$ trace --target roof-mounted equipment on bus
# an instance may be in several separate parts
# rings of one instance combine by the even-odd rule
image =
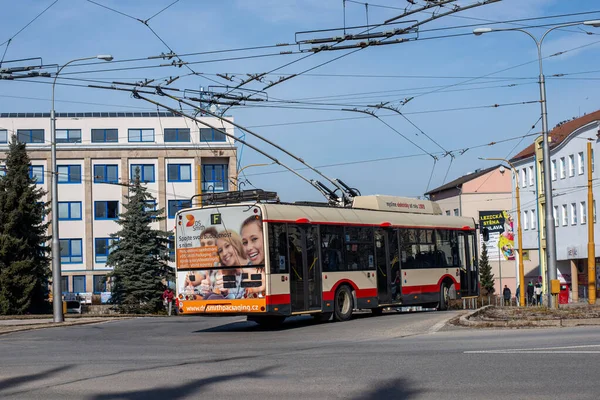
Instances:
[[[344,201],[346,196],[339,197],[336,193],[321,182],[317,180],[311,180],[311,182],[315,188],[321,192],[328,200],[330,205],[339,206],[345,206]]]
[[[229,204],[245,202],[279,202],[279,198],[276,192],[269,191],[265,191],[261,189],[254,189],[250,190],[207,193],[199,194],[192,196],[191,201],[196,197],[201,197],[202,206],[211,205]]]
[[[341,185],[346,191],[347,194],[352,198],[362,195],[358,189],[349,187],[349,186],[340,179],[335,179],[335,181]]]

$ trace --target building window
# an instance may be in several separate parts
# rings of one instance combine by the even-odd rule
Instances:
[[[168,218],[173,219],[171,218],[175,218],[175,214],[180,210],[186,208],[190,208],[191,206],[191,201],[189,200],[169,200],[168,203]]]
[[[580,202],[580,220],[582,225],[587,223],[587,214],[586,203],[587,202],[584,201]]]
[[[559,226],[558,211],[558,206],[554,206],[553,212],[554,222],[555,227],[557,227]]]
[[[82,220],[82,202],[58,202],[58,220]]]
[[[190,128],[165,128],[164,131],[164,142],[191,142],[190,132]]]
[[[523,168],[521,172],[521,184],[522,188],[525,188],[527,185],[527,168]]]
[[[561,156],[559,165],[560,169],[560,178],[563,179],[566,177],[566,169],[565,158]]]
[[[451,215],[451,211],[450,210],[446,210],[445,213],[448,217],[449,216]]]
[[[112,252],[111,246],[118,241],[118,239],[110,238],[95,238],[94,245],[95,243],[95,263],[106,263],[108,255]]]
[[[94,166],[94,183],[118,183],[118,165],[106,165],[98,164]]]
[[[583,152],[579,152],[578,155],[578,174],[581,175],[584,173],[584,154]]]
[[[575,172],[575,166],[574,155],[569,155],[568,158],[569,176],[569,177],[573,177]]]
[[[523,230],[528,230],[528,217],[529,219],[528,211],[524,211],[523,214]]]
[[[200,141],[203,142],[222,142],[226,141],[226,137],[222,132],[215,130],[211,128],[200,128]]]
[[[535,210],[531,210],[530,213],[531,220],[530,218],[531,226],[531,230],[535,230],[536,228],[536,221]]]
[[[63,183],[76,184],[81,183],[81,165],[57,165],[58,175],[58,183]]]
[[[535,167],[531,166],[529,168],[529,186],[533,186],[534,184],[534,168]]]
[[[568,219],[567,206],[568,205],[564,204],[562,206],[562,211],[561,215],[562,221],[562,226],[567,226],[568,224]]]
[[[73,276],[73,292],[76,293],[85,293],[86,291],[86,279],[85,275],[75,275],[77,276]]]
[[[168,182],[191,182],[191,164],[167,164],[167,177]]]
[[[35,183],[37,184],[43,184],[44,182],[44,167],[42,166],[29,166],[29,177],[37,182]]]
[[[154,142],[154,129],[128,129],[128,142]]]
[[[227,164],[203,164],[202,167],[202,192],[213,192],[228,191],[228,168]]]
[[[8,134],[7,130],[0,130],[0,143],[8,143]]]
[[[56,143],[81,143],[81,138],[82,138],[80,129],[56,129]]]
[[[68,276],[61,276],[61,291],[62,293],[66,293],[70,290],[67,289],[69,288],[68,281]]]
[[[93,143],[118,143],[118,129],[91,129],[91,138]]]
[[[136,171],[139,167],[140,180],[141,182],[150,183],[155,182],[155,166],[152,164],[131,164],[131,178],[132,182],[135,178]]]
[[[43,129],[18,129],[17,132],[17,138],[19,142],[24,143],[45,143],[45,134]]]
[[[556,160],[552,160],[551,163],[551,177],[552,181],[558,180],[557,179],[557,165]]]
[[[6,166],[4,165],[0,165],[0,177],[6,175]]]
[[[68,264],[79,263],[83,263],[82,250],[82,239],[60,239],[60,247],[61,263]]]
[[[94,211],[96,220],[111,220],[118,219],[118,201],[94,201]]]
[[[156,201],[154,200],[145,200],[144,203],[145,204],[144,209],[145,212],[154,211],[156,211]]]
[[[577,208],[576,203],[571,203],[571,225],[576,225],[577,223]]]
[[[93,278],[93,294],[97,294],[108,291],[107,290],[107,276],[105,275],[94,275]]]
[[[459,209],[457,208],[453,210],[454,214],[454,216],[459,216]]]

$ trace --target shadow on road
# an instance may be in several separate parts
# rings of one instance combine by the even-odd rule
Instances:
[[[20,386],[21,384],[34,382],[38,380],[49,378],[60,373],[68,370],[72,368],[71,366],[61,366],[46,371],[33,374],[29,375],[20,376],[6,379],[0,381],[0,392],[4,391],[11,388]]]
[[[367,392],[354,397],[355,400],[369,400],[392,399],[409,399],[420,393],[421,391],[411,387],[407,380],[402,378],[396,378],[392,380],[380,382],[376,387]]]
[[[135,391],[126,391],[113,393],[93,395],[87,398],[94,400],[110,400],[114,399],[137,400],[155,400],[178,399],[187,397],[191,395],[198,396],[207,386],[226,381],[230,382],[237,379],[252,378],[264,378],[270,370],[278,368],[274,366],[272,367],[267,367],[257,370],[239,374],[232,374],[208,377],[207,378],[197,379],[183,385]]]

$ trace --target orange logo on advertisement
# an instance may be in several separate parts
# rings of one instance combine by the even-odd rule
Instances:
[[[186,227],[190,227],[194,225],[195,219],[193,215],[189,214],[187,216],[186,214],[187,224],[186,222]]]

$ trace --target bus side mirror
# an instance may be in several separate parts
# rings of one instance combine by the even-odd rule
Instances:
[[[489,241],[489,229],[485,227],[482,230],[483,241],[485,242]]]

